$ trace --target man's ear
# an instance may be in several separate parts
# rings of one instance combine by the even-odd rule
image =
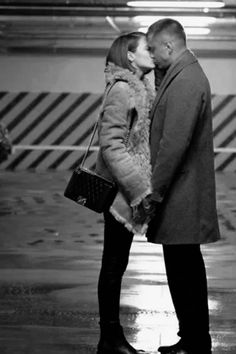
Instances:
[[[173,42],[172,41],[168,41],[167,43],[166,41],[166,46],[168,50],[168,51],[170,55],[173,51]]]
[[[130,51],[127,52],[127,57],[130,62],[132,63],[135,57],[134,53]]]

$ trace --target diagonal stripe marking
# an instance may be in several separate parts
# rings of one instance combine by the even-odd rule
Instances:
[[[70,114],[77,106],[81,104],[82,100],[83,102],[89,94],[85,93],[86,94],[83,94],[75,101],[73,105],[72,105],[58,118],[57,122],[60,120],[64,120],[68,114]],[[8,169],[15,169],[17,166],[19,164],[29,155],[31,154],[31,151],[24,151],[13,161],[11,163],[8,167]],[[36,144],[35,145],[39,144],[41,140],[45,138],[50,132],[54,130],[54,123],[52,123],[47,130],[42,133],[38,138],[33,141],[32,145]],[[66,97],[69,94],[64,94],[60,96]],[[36,163],[40,157],[40,156],[35,160]],[[54,106],[56,106],[55,103],[54,101]],[[49,151],[45,152],[48,153],[48,152]],[[40,117],[42,116],[41,114]],[[41,123],[41,118],[40,121]]]
[[[27,115],[28,114],[48,95],[48,93],[42,93],[36,97],[24,110],[15,117],[14,121],[9,124],[8,127],[9,130],[13,130]]]
[[[71,153],[70,151],[66,151],[55,161],[48,167],[54,169],[58,167],[70,154]],[[86,138],[90,136],[93,130],[94,126],[92,126],[77,140],[76,145],[80,145]]]
[[[40,103],[39,104],[33,111],[31,111],[19,125],[17,125],[16,129],[12,130],[11,132],[13,139],[16,139],[21,134],[43,113],[52,103],[57,98],[62,94],[58,93],[54,94],[48,93],[47,97]],[[28,140],[27,139],[32,135],[30,134],[34,134],[34,140],[38,130],[38,125],[35,130],[33,130],[27,135],[25,139],[23,138],[20,142],[21,145],[26,139],[26,142],[30,143],[32,141]],[[50,122],[50,115],[48,115],[46,121],[42,120],[42,124],[46,124],[49,120]],[[30,103],[29,101],[28,104]]]
[[[66,130],[64,134],[55,140],[52,144],[53,145],[57,145],[61,143],[67,135],[71,132],[77,127],[78,127],[81,122],[87,118],[101,103],[101,97],[98,97],[100,98],[96,100],[93,105],[92,105],[80,116],[78,120],[77,120]],[[50,153],[51,155],[51,151],[47,151],[43,153],[42,152],[41,156],[30,165],[29,168],[34,168],[38,166]],[[63,159],[65,159],[71,152],[66,151],[60,158],[60,160]],[[73,145],[78,145],[78,143],[81,139],[80,137]],[[93,129],[93,126],[92,128],[89,129]],[[92,131],[90,130],[89,130],[90,132]]]
[[[29,126],[14,140],[14,144],[17,144],[23,140],[34,128],[36,128],[38,124],[42,122],[42,120],[46,118],[68,95],[68,93],[63,93],[52,102],[31,124],[27,125]]]
[[[225,99],[225,95],[215,95],[211,100],[212,112],[214,112],[215,108]]]
[[[53,145],[56,144],[56,145],[61,143],[65,138],[77,128],[101,103],[101,97],[100,97],[83,113],[82,113],[78,119],[74,121],[72,125],[67,128],[61,136],[54,141]]]
[[[232,132],[219,146],[220,147],[227,147],[236,137],[236,130]]]
[[[215,138],[223,129],[229,125],[232,120],[235,119],[236,114],[236,110],[230,114],[218,127],[214,129],[213,134]]]
[[[0,100],[6,96],[7,94],[7,92],[0,92]]]
[[[0,111],[0,119],[4,118],[4,116],[12,110],[23,98],[27,96],[28,93],[24,92],[21,93],[20,93],[10,102],[9,103],[9,104]],[[10,129],[9,130],[10,132]]]
[[[214,117],[213,122],[213,131],[215,131],[220,124],[222,124],[227,117],[234,111],[235,111],[236,103],[236,95],[233,100],[231,100],[228,104],[224,106],[222,110]]]
[[[41,143],[42,144],[46,143],[50,144],[57,139],[77,120],[77,122],[86,110],[97,100],[100,95],[94,94],[90,94],[84,102],[67,118],[53,131],[48,138]],[[71,146],[78,137],[84,133],[96,120],[98,116],[100,106],[98,106],[93,112],[82,121],[78,123],[76,127],[66,136],[59,146],[69,145]],[[50,164],[54,161],[52,156],[50,158],[44,161],[45,167],[48,163]]]
[[[85,93],[80,96],[80,97],[76,99],[74,103],[61,114],[58,119],[49,126],[33,143],[34,144],[40,144],[50,133],[54,131],[54,130],[59,124],[65,120],[65,118],[73,112],[89,95],[88,93]],[[60,141],[60,139],[56,139],[55,145],[58,145],[57,141]],[[54,143],[52,144],[53,146],[54,144]]]
[[[235,96],[233,95],[230,95],[226,96],[224,100],[220,102],[220,104],[215,107],[212,112],[213,119],[218,115],[216,114],[220,114],[219,113],[229,102],[235,98]]]
[[[223,171],[230,163],[236,159],[236,154],[234,154],[230,155],[221,165],[220,164],[216,170],[217,171]]]

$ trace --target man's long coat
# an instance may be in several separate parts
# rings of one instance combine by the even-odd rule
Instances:
[[[207,79],[195,56],[187,49],[181,56],[168,70],[159,88],[151,114],[151,134],[150,138],[151,150],[151,159],[153,170],[152,180],[153,192],[152,198],[157,201],[159,206],[156,216],[150,224],[147,234],[148,241],[163,244],[201,244],[215,241],[220,238],[216,209],[216,201],[213,141],[210,86]]]

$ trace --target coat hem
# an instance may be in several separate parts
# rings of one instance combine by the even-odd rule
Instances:
[[[209,240],[201,241],[195,242],[197,241],[185,242],[166,242],[162,241],[154,240],[151,239],[146,236],[148,244],[149,243],[150,243],[162,245],[204,245],[217,242],[220,241],[220,238],[218,238],[214,240]]]

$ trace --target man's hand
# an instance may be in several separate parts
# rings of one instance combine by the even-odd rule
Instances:
[[[155,216],[157,209],[158,203],[151,199],[151,195],[148,195],[148,196],[144,198],[140,204],[136,207],[133,208],[133,218],[136,223],[142,224],[146,222],[148,222]]]

